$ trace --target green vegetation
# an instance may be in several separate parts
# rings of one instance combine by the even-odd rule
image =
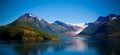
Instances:
[[[22,26],[26,26],[36,29],[38,29],[37,25],[35,24],[31,21],[24,19],[19,19],[15,21],[12,23],[8,25],[13,26],[18,26],[16,27]]]
[[[5,26],[1,26],[0,29],[0,40],[28,40],[32,41],[35,40],[39,41],[48,40],[57,40],[60,38],[55,37],[57,36],[52,35],[42,32],[41,31],[36,29],[36,30],[27,26],[12,26],[9,25]]]
[[[117,16],[108,16],[104,18],[103,17],[104,22],[103,20],[102,22],[96,21],[100,23],[93,22],[95,23],[92,23],[92,25],[90,25],[79,34],[80,35],[85,35],[90,36],[96,38],[104,38],[113,39],[117,38],[115,39],[120,39],[120,18]],[[115,17],[116,17],[116,19],[111,19]],[[111,17],[111,18],[110,19],[110,17]],[[102,20],[102,19],[101,19],[101,20]]]
[[[108,21],[106,24],[106,30],[108,33],[110,38],[114,37],[115,38],[120,37],[120,20],[110,20],[112,21]]]
[[[70,31],[68,30],[67,30],[58,26],[57,26],[54,24],[50,24],[42,19],[41,21],[40,21],[36,19],[38,18],[34,17],[29,18],[25,16],[21,16],[21,17],[10,24],[8,25],[13,26],[19,26],[17,27],[22,26],[26,26],[31,27],[31,28],[40,30],[44,32],[58,36],[59,35],[63,35],[66,31]]]
[[[80,33],[83,34],[84,36],[84,34],[88,36],[89,36],[93,35],[96,31],[96,30],[100,28],[102,24],[97,25],[89,26]]]
[[[33,17],[28,15],[30,14],[24,14],[24,15],[18,18],[18,19],[11,23],[5,26],[1,26],[0,29],[0,40],[22,40],[33,41],[37,41],[52,40],[59,40],[59,38],[51,34],[50,34],[43,32],[43,31],[39,26],[40,21],[36,18],[38,17]]]

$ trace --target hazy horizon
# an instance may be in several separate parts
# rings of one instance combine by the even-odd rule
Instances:
[[[0,0],[0,9],[1,7],[0,13],[1,11],[0,16],[0,26],[3,25],[7,24],[12,22],[22,15],[26,13],[31,13],[38,17],[43,19],[49,22],[53,22],[57,20],[67,23],[83,23],[95,21],[99,16],[106,16],[110,14],[115,14],[119,15],[120,13],[120,9],[119,4],[120,6],[119,0],[9,0],[11,1],[5,0]]]

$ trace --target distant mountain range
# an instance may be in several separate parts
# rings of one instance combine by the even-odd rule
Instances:
[[[77,32],[81,29],[82,29],[84,28],[77,25],[70,24],[66,24],[66,23],[60,21],[56,21],[53,23],[49,23],[43,19],[41,19],[34,15],[29,13],[25,13],[27,14],[24,14],[18,18],[18,19],[13,22],[9,24],[4,26],[0,26],[0,39],[2,40],[6,39],[4,40],[17,40],[15,39],[20,40],[20,39],[31,40],[35,40],[37,39],[44,40],[59,39],[56,37],[52,35],[63,36],[74,36],[76,35],[76,31]]]
[[[78,32],[82,32],[80,31],[82,30],[87,26],[84,24],[77,24],[79,25],[75,24],[67,24],[63,22],[59,21],[56,21],[52,24],[55,24],[66,29],[68,31],[63,32],[63,35],[66,36],[74,36],[78,34]]]
[[[73,24],[70,25],[60,21],[56,21],[54,23],[50,23],[44,20],[44,19],[40,19],[40,18],[38,18],[37,16],[35,16],[33,14],[27,13],[23,15],[13,22],[14,22],[8,25],[19,26],[18,23],[23,26],[29,26],[35,29],[38,29],[44,32],[46,32],[51,34],[58,35],[58,36],[73,36],[77,34],[73,33],[72,35],[71,34],[68,34],[68,33],[70,33],[70,32],[75,32],[78,31],[79,29],[84,29],[79,26],[77,26],[77,25],[75,26],[75,25],[72,25]],[[67,33],[67,34],[66,33]]]
[[[86,27],[83,31],[78,34],[78,36],[85,35],[90,36],[96,38],[118,38],[119,37],[120,39],[120,15],[111,14],[105,17],[101,16],[94,22],[90,23],[88,23],[88,27]]]
[[[90,36],[96,38],[116,38],[120,37],[120,15],[111,14],[105,17],[101,16],[95,21],[90,23],[74,24],[70,24],[59,21],[54,21],[56,22],[50,23],[48,22],[43,19],[41,19],[34,15],[29,13],[25,13],[27,14],[24,14],[18,18],[18,19],[11,23],[4,26],[0,26],[0,40],[58,40],[59,38],[55,36],[84,36],[82,35]]]
[[[0,40],[37,40],[41,41],[46,40],[58,40],[59,38],[49,33],[49,34],[44,31],[43,30],[44,27],[46,30],[50,30],[52,32],[50,28],[52,28],[48,25],[50,24],[48,23],[42,19],[39,19],[35,16],[31,14],[27,13],[23,15],[13,22],[9,24],[4,26],[0,26]]]

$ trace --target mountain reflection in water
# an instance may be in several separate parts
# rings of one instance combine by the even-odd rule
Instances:
[[[111,41],[112,42],[105,41],[101,40],[103,41],[98,41],[97,39],[97,41],[93,39],[86,39],[78,37],[64,37],[63,40],[57,41],[51,41],[39,43],[40,42],[27,43],[29,42],[20,43],[10,42],[12,43],[0,42],[0,55],[119,55],[120,48],[119,45],[120,47],[120,43],[118,40],[117,42]]]

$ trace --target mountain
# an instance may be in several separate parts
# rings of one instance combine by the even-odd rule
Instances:
[[[69,36],[75,36],[88,26],[89,25],[84,24],[86,23],[81,23],[73,24],[69,23],[68,25],[72,26],[74,30],[73,30],[69,32],[64,33]]]
[[[75,25],[67,24],[63,22],[59,21],[55,21],[54,23],[49,23],[43,19],[39,18],[36,16],[32,14],[28,13],[24,14],[17,19],[13,22],[5,26],[1,26],[0,29],[0,34],[1,38],[0,36],[1,39],[5,39],[16,40],[17,38],[19,39],[17,40],[22,39],[29,40],[33,39],[37,40],[36,39],[44,40],[48,39],[46,40],[50,39],[48,40],[56,39],[60,39],[56,37],[54,37],[57,36],[75,36],[78,31],[81,32],[79,31],[83,29],[83,28],[79,26]],[[36,38],[37,36],[41,38]],[[19,38],[18,38],[19,36],[21,37]],[[6,33],[7,35],[4,34]],[[6,30],[8,31],[5,31]],[[54,36],[53,35],[54,35],[56,35]]]
[[[100,16],[95,22],[93,22],[89,25],[88,26],[88,27],[83,30],[83,31],[78,34],[79,35],[85,35],[90,36],[96,38],[118,38],[119,37],[120,39],[120,15],[111,14],[105,17]]]
[[[45,32],[53,35],[62,36],[72,36],[76,35],[75,31],[76,32],[80,29],[82,28],[79,26],[70,25],[60,21],[56,21],[53,23],[49,23],[43,19],[39,18],[36,16],[32,14],[28,13],[27,13],[25,14],[24,14],[18,18],[18,19],[13,22],[7,25],[9,26],[13,26],[22,27],[20,26],[24,27],[22,26],[28,27],[39,30],[43,32]]]
[[[53,23],[64,28],[68,29],[70,31],[76,31],[78,27],[79,28],[81,27],[77,26],[70,25],[60,21],[56,21]]]
[[[31,14],[27,13],[23,15],[13,22],[9,24],[4,26],[0,26],[0,40],[24,40],[31,41],[36,40],[34,41],[38,40],[36,41],[50,40],[58,40],[59,38],[51,34],[45,33],[43,30],[42,32],[40,28],[45,27],[49,25],[47,22],[42,19],[39,19],[35,16]]]
[[[14,22],[8,25],[12,25],[12,26],[29,26],[32,27],[32,28],[41,30],[41,31],[47,32],[47,33],[50,33],[50,34],[58,34],[60,32],[61,32],[66,29],[60,28],[60,27],[57,28],[56,25],[53,24],[50,24],[48,22],[43,19],[41,19],[33,15],[33,14],[27,13],[18,18],[20,17],[16,20]],[[63,30],[62,29],[63,29]],[[58,32],[57,32],[58,31]]]
[[[75,36],[85,28],[87,26],[83,23],[77,24],[69,24],[71,23],[67,24],[65,23],[60,21],[56,21],[53,23],[64,28],[68,30],[69,31],[67,31],[63,34],[66,36]]]
[[[66,35],[66,33],[73,32],[74,31],[76,31],[81,28],[78,26],[73,26],[60,21],[56,21],[53,23],[49,23],[43,19],[41,19],[37,17],[32,14],[28,13],[27,13],[23,15],[17,19],[17,20],[10,24],[8,25],[19,26],[18,23],[23,26],[29,26],[35,29],[38,29],[44,32],[45,32],[55,35],[62,36],[66,36],[69,34]],[[16,23],[17,23],[17,24],[16,25]],[[70,37],[70,34],[69,35]],[[74,33],[74,35],[75,35],[75,34]]]

